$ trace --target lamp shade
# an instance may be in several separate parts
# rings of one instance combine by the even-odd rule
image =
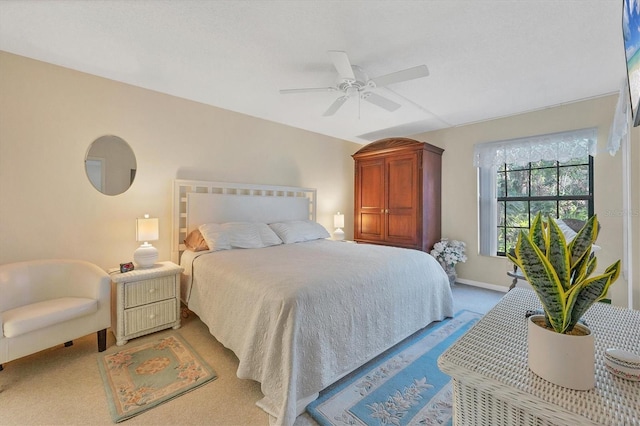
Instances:
[[[344,215],[339,212],[336,212],[338,213],[334,215],[334,225],[335,229],[333,235],[333,239],[336,240],[340,241],[344,240],[344,232],[342,229],[344,226]]]
[[[150,218],[147,213],[144,218],[140,218],[136,220],[136,241],[144,241],[142,242],[151,241],[155,241],[159,239],[159,224],[158,218]]]

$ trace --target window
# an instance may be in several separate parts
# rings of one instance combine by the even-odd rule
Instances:
[[[505,256],[515,246],[519,232],[523,229],[529,229],[533,219],[538,212],[542,213],[543,217],[587,219],[594,213],[593,192],[593,157],[587,156],[563,162],[542,160],[522,166],[515,164],[504,164],[497,170],[496,177],[497,212],[497,255]]]
[[[520,229],[529,229],[532,218],[539,212],[553,217],[586,219],[594,213],[593,190],[593,156],[596,152],[597,128],[589,128],[509,140],[475,144],[474,149],[474,164],[478,169],[479,237],[479,251],[481,255],[504,255],[515,245]]]

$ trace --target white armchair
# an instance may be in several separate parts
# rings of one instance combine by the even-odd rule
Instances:
[[[98,347],[99,352],[106,350],[106,330],[110,325],[110,278],[107,273],[95,265],[86,261],[76,260],[54,259],[56,260],[36,260],[0,265],[0,371],[2,364],[62,343],[69,347],[72,340],[97,331]]]

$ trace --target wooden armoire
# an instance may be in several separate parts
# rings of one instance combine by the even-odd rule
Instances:
[[[426,143],[406,138],[387,138],[368,144],[354,154],[355,165],[354,240],[360,243],[381,244],[430,251],[435,243],[441,239],[441,162],[443,149]]]

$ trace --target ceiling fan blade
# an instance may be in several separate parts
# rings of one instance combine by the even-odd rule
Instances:
[[[392,112],[396,110],[401,107],[401,105],[389,99],[372,92],[367,92],[362,95],[362,99],[366,100],[366,101],[371,103],[384,109]]]
[[[339,90],[335,87],[322,87],[320,88],[309,88],[287,89],[283,89],[279,90],[280,95],[281,94],[303,93],[320,92],[333,92]]]
[[[373,78],[369,81],[374,83],[376,87],[382,87],[387,85],[405,81],[420,78],[425,77],[429,75],[428,69],[426,65],[421,65],[415,67]]]
[[[356,78],[353,71],[352,67],[346,52],[342,51],[328,51],[328,54],[336,69],[339,75],[342,79],[346,79],[355,80]]]
[[[324,116],[330,116],[334,115],[343,104],[347,101],[348,97],[346,96],[342,96],[338,98],[337,98],[327,110],[323,115]]]

